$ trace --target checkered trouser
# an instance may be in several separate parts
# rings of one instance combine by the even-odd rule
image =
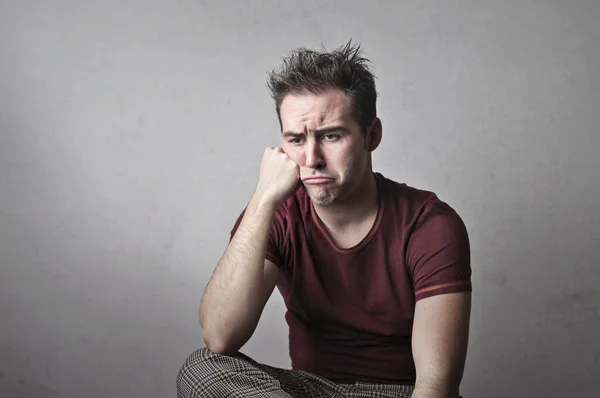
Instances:
[[[250,358],[240,353],[233,356],[218,355],[205,348],[194,352],[186,361],[177,376],[177,398],[200,398],[209,397],[214,398],[227,397],[246,398],[257,397],[280,398],[409,398],[414,388],[410,385],[376,384],[359,382],[352,384],[337,384],[318,375],[304,371],[281,369],[258,363]]]

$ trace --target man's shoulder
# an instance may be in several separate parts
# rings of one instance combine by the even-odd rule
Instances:
[[[387,177],[380,173],[376,173],[376,174],[384,189],[383,190],[387,196],[395,202],[403,205],[418,208],[430,202],[434,203],[437,202],[442,202],[438,197],[436,193],[431,191],[415,187],[402,182],[399,182]]]
[[[437,193],[429,190],[419,188],[395,181],[379,174],[380,180],[383,183],[385,195],[388,197],[386,206],[392,206],[395,210],[394,212],[396,216],[402,218],[404,222],[411,225],[420,224],[426,220],[430,220],[434,217],[442,217],[451,216],[451,218],[460,218],[455,209],[439,197]]]

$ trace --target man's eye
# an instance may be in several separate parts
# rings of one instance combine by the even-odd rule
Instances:
[[[326,140],[331,141],[336,139],[339,138],[339,135],[335,134],[326,134],[324,137]]]

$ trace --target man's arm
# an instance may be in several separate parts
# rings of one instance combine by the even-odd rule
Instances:
[[[274,208],[250,203],[237,230],[219,263],[204,292],[199,314],[200,322],[203,328],[203,338],[208,348],[215,353],[228,355],[237,352],[250,338],[254,332],[267,301],[275,287],[279,272],[277,266],[270,261],[265,259],[265,255],[269,232],[273,217]]]
[[[462,380],[466,357],[468,341],[471,305],[471,293],[467,292],[442,294],[421,299],[416,304],[412,337],[412,348],[416,371],[416,383],[412,398],[459,398],[459,387]]]
[[[234,354],[246,343],[254,332],[265,305],[276,284],[279,271],[274,263],[265,259],[271,227],[277,207],[293,193],[299,182],[299,167],[279,148],[268,147],[262,157],[259,181],[238,227],[207,286],[204,293],[199,314],[200,322],[203,328],[203,337],[208,349],[219,354]]]

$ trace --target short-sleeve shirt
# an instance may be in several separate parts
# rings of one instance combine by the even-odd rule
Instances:
[[[277,285],[287,308],[285,318],[289,327],[289,351],[293,369],[313,372],[338,383],[353,383],[358,381],[374,383],[415,384],[416,373],[411,346],[412,329],[416,302],[427,297],[447,293],[471,291],[470,247],[466,227],[457,213],[433,193],[390,180],[379,173],[374,173],[377,183],[379,206],[375,222],[363,240],[351,249],[338,247],[319,218],[304,188],[300,188],[277,209],[270,233],[266,255],[279,269]],[[232,238],[243,216],[242,212],[232,231]]]

